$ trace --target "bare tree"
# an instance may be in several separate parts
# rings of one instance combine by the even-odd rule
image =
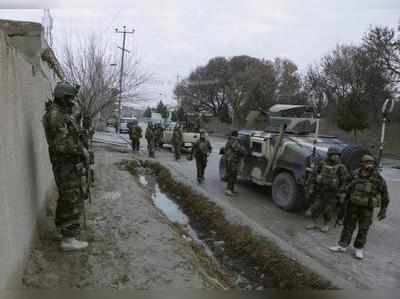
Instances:
[[[93,34],[88,38],[75,41],[67,41],[63,49],[63,67],[66,79],[81,86],[78,97],[81,104],[83,114],[92,118],[100,112],[111,106],[116,105],[120,92],[124,101],[129,100],[138,100],[140,88],[149,79],[149,75],[140,72],[139,67],[139,61],[131,55],[127,57],[124,65],[123,90],[119,91],[119,67],[115,67],[115,63],[119,60],[120,53],[115,49],[111,49],[108,43],[104,42],[100,36]]]

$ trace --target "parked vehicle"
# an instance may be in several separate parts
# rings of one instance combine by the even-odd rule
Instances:
[[[187,151],[185,152],[190,152],[192,148],[194,143],[200,138],[200,133],[196,132],[188,131],[184,128],[183,129],[183,139],[182,150]],[[169,147],[172,147],[172,141],[173,131],[177,124],[176,122],[171,122],[166,125],[163,135],[163,140],[162,138],[163,145],[165,145]]]
[[[127,118],[129,117],[122,117],[120,120],[120,133],[128,133],[129,131],[129,126],[132,125],[137,125],[138,123],[137,118],[135,117]]]
[[[311,165],[310,161],[318,162],[326,157],[328,148],[334,146],[342,151],[342,162],[351,170],[358,167],[361,156],[369,151],[357,145],[349,145],[332,136],[319,136],[315,134],[318,120],[309,116],[309,106],[275,105],[269,110],[269,125],[265,131],[249,130],[239,130],[239,141],[247,149],[247,154],[241,159],[238,176],[238,180],[249,181],[259,185],[272,186],[272,198],[275,204],[285,210],[295,210],[307,205],[304,199],[304,187]],[[219,168],[220,178],[224,181],[225,175],[224,152],[222,148]]]

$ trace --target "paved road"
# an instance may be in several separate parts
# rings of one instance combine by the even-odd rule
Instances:
[[[200,187],[210,195],[230,202],[232,206],[240,210],[253,220],[269,230],[317,262],[331,269],[338,275],[350,281],[357,287],[369,287],[373,288],[390,287],[400,287],[400,235],[397,231],[400,227],[400,204],[398,197],[400,190],[400,170],[391,168],[385,168],[384,173],[387,180],[391,196],[391,202],[388,217],[384,222],[375,222],[370,232],[364,260],[359,262],[352,255],[352,251],[345,254],[334,254],[329,251],[328,247],[336,244],[339,237],[341,228],[336,228],[325,234],[318,231],[308,231],[304,229],[309,220],[299,213],[288,213],[276,207],[272,202],[270,194],[270,188],[259,187],[252,184],[244,183],[238,185],[239,195],[230,200],[224,196],[224,184],[219,179],[218,170],[219,150],[225,143],[225,139],[211,137],[213,149],[206,172],[206,180]],[[156,158],[173,168],[184,177],[190,179],[193,184],[197,184],[195,176],[195,162],[184,159],[174,162],[173,155],[166,149],[156,152]],[[141,147],[145,150],[145,141]],[[146,155],[143,151],[140,155]],[[390,161],[391,165],[396,161]]]

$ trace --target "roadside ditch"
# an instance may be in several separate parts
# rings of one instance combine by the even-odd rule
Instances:
[[[156,161],[148,160],[132,160],[123,162],[128,170],[142,186],[152,194],[151,198],[155,206],[181,231],[183,236],[187,236],[197,246],[197,250],[204,256],[204,260],[211,260],[210,269],[217,281],[221,281],[221,287],[228,286],[235,289],[250,290],[260,290],[272,288],[291,290],[296,289],[338,289],[333,284],[314,272],[306,268],[295,260],[284,255],[274,243],[255,234],[248,226],[232,223],[226,219],[223,209],[203,195],[194,190],[189,186],[177,181],[168,169]]]

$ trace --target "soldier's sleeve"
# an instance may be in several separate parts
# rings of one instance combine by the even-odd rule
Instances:
[[[345,191],[346,185],[349,183],[350,179],[350,175],[346,167],[347,166],[341,165],[340,169],[339,170],[339,182],[340,180],[339,192],[344,193]]]
[[[80,148],[76,141],[74,137],[71,133],[66,122],[62,120],[56,112],[52,112],[49,120],[49,124],[53,133],[53,138],[50,143],[51,148],[55,151],[56,154],[80,154]]]
[[[387,185],[385,180],[379,173],[378,175],[379,179],[379,183],[378,190],[381,194],[382,199],[381,201],[381,205],[382,209],[386,209],[388,207],[390,199],[389,200],[389,195]]]

